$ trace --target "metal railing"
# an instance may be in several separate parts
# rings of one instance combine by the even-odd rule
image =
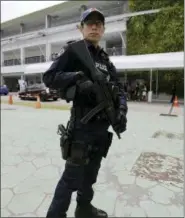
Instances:
[[[23,60],[25,60],[25,64],[41,63],[42,63],[46,61],[46,59],[44,55],[40,56],[27,57]]]
[[[7,66],[21,65],[21,60],[19,59],[10,59],[8,60],[4,60],[4,64],[2,65]]]
[[[46,58],[42,55],[43,56],[38,56],[28,57],[24,58],[24,64],[29,64],[38,63],[42,63],[46,61]],[[10,66],[21,65],[21,60],[19,59],[10,59],[8,60],[4,60],[3,66]]]
[[[116,47],[106,48],[106,53],[107,51],[108,55],[112,56],[116,56],[125,55],[125,48],[120,46],[119,48],[118,46]],[[26,57],[24,59],[24,64],[28,64],[41,63],[46,62],[46,59],[44,55],[40,56],[38,56]],[[9,60],[4,60],[4,66],[8,66],[21,65],[21,60],[19,59],[11,59]],[[53,61],[58,57],[58,53],[54,52],[56,53],[52,53],[50,57],[50,60]]]

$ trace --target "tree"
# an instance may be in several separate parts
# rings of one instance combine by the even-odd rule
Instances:
[[[155,9],[160,9],[162,10],[158,13],[138,16],[130,18],[127,22],[127,54],[130,55],[141,54],[160,53],[171,52],[184,51],[184,0],[129,0],[129,6],[131,11],[139,11]],[[164,80],[171,83],[174,80],[181,81],[182,84],[183,71],[177,73],[176,71],[171,71],[165,76]]]
[[[127,24],[127,50],[128,54],[139,54],[158,53],[167,52],[184,51],[184,6],[178,4],[174,4],[174,6],[163,8],[159,13],[139,16],[130,18]],[[167,2],[164,0],[159,0],[155,2]],[[139,3],[139,9],[144,10]],[[143,6],[145,2],[152,2],[149,0],[143,2]],[[136,3],[140,2],[140,0],[135,0]],[[133,7],[136,9],[136,6]]]
[[[184,1],[182,0],[129,0],[129,6],[130,10],[134,12],[135,11],[142,11],[146,10],[159,9],[169,7],[173,7],[174,5],[178,5],[184,7]]]

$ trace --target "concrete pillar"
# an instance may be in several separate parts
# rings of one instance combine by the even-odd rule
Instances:
[[[100,46],[101,47],[106,51],[106,42],[107,41],[103,40],[102,41],[101,40],[99,44]]]
[[[21,48],[20,54],[21,58],[21,65],[24,65],[25,61],[25,48]]]
[[[1,66],[4,66],[4,53],[1,49]]]
[[[40,80],[42,84],[43,82],[43,73],[40,74]]]
[[[51,16],[50,15],[46,15],[45,18],[45,28],[50,28],[51,26]]]
[[[122,40],[122,55],[126,55],[127,54],[126,47],[126,39],[127,41],[126,36],[126,32],[122,32],[123,33],[121,33],[123,37]],[[126,13],[130,12],[129,11],[129,0],[125,0],[123,1],[124,3],[122,7],[122,10],[123,14]],[[124,19],[124,20],[126,28],[126,30],[127,32],[127,18]]]
[[[25,25],[22,23],[20,23],[20,32],[21,34],[24,33]]]
[[[126,49],[126,32],[122,32],[121,31],[120,36],[122,40],[122,55],[126,55],[127,54]]]
[[[85,5],[81,5],[80,10],[81,16],[83,12],[87,10],[87,6]]]
[[[1,74],[0,78],[1,80],[0,82],[1,86],[4,85],[4,79],[2,73]]]
[[[46,62],[51,61],[51,45],[52,44],[48,43],[46,45]]]
[[[4,34],[4,30],[0,30],[1,34],[1,36],[2,38]]]
[[[152,68],[150,71],[150,91],[148,93],[148,102],[151,103],[152,101],[152,93],[153,95],[152,90],[152,83],[153,77],[152,79],[153,75]]]
[[[127,72],[125,70],[124,77],[124,81],[126,84],[127,80]]]
[[[129,0],[124,0],[123,3],[124,1],[123,8],[123,13],[128,13],[129,11]]]
[[[125,31],[123,34],[124,42],[123,50],[124,49],[122,52],[124,52],[121,54],[126,55],[127,55],[127,36]]]

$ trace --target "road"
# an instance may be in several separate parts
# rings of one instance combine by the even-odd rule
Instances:
[[[128,104],[129,108],[136,111],[144,112],[152,112],[165,113],[165,114],[169,112],[171,106],[169,103],[155,102],[151,103],[143,102],[128,102]],[[55,101],[51,100],[45,102],[41,102],[42,105],[54,105],[58,106],[65,105],[71,105],[71,103],[68,103],[64,100],[58,99],[60,100]],[[29,101],[31,100],[20,100],[16,94],[14,94],[13,97],[13,102],[29,103],[32,102],[32,103],[36,102],[35,100]],[[179,108],[174,108],[172,112],[173,113],[180,115],[182,115],[184,114],[183,105],[181,104],[180,103]],[[9,96],[1,96],[2,101],[8,101]]]
[[[122,139],[120,140],[115,136],[107,158],[103,160],[97,183],[94,187],[95,193],[93,204],[107,211],[110,217],[183,217],[183,192],[184,172],[183,165],[184,161],[183,150],[183,143],[184,137],[182,108],[175,108],[174,114],[176,111],[179,117],[167,117],[159,116],[160,113],[169,109],[167,106],[158,105],[134,104],[129,104],[128,121],[128,130],[122,134]],[[58,123],[66,123],[69,116],[69,111],[38,109],[13,105],[1,104],[1,170],[1,217],[45,217],[47,210],[52,198],[55,187],[63,171],[65,162],[61,158],[59,143],[59,138],[56,132]],[[76,204],[76,194],[74,192],[71,205],[68,212],[68,217],[73,217]]]

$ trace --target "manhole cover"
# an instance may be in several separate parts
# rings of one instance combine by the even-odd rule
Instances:
[[[169,156],[152,152],[145,152],[141,154],[131,170],[132,174],[148,179],[152,180],[174,182],[179,183],[183,183],[184,177],[183,161],[179,158]]]
[[[183,133],[181,134],[174,133],[163,131],[159,131],[155,132],[152,136],[152,138],[158,138],[162,137],[170,139],[173,139],[184,140],[184,134]]]

